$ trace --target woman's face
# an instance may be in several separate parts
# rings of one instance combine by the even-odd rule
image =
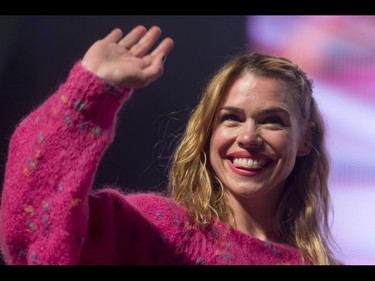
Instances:
[[[257,76],[249,73],[244,73],[233,82],[226,96],[216,112],[210,144],[210,162],[215,172],[222,182],[229,197],[240,198],[250,198],[267,200],[279,197],[282,191],[288,176],[295,165],[296,157],[308,154],[308,150],[304,144],[304,140],[301,136],[301,129],[298,123],[297,112],[287,88],[284,84],[275,79]]]

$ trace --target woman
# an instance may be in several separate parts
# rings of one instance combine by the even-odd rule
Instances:
[[[290,264],[334,264],[335,260],[329,247],[328,208],[329,195],[327,186],[328,162],[324,146],[324,130],[322,121],[312,94],[312,84],[303,71],[286,59],[260,54],[239,55],[228,62],[213,76],[188,122],[187,127],[171,163],[169,196],[152,193],[125,194],[113,188],[104,188],[94,193],[90,191],[97,167],[103,154],[113,139],[118,111],[136,89],[146,86],[162,75],[164,58],[173,48],[173,39],[166,38],[153,50],[149,52],[161,33],[161,28],[137,26],[123,38],[121,30],[115,29],[109,35],[93,44],[82,59],[74,65],[65,83],[43,104],[23,120],[13,135],[10,144],[2,198],[1,217],[1,243],[3,255],[8,264]]]

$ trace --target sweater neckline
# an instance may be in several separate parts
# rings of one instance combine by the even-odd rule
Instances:
[[[279,249],[283,251],[293,252],[294,253],[298,252],[300,251],[296,248],[290,245],[283,244],[271,241],[266,240],[262,240],[252,235],[243,232],[233,227],[228,226],[228,225],[221,221],[217,221],[216,226],[223,231],[223,230],[228,233],[228,237],[240,242],[247,243],[251,242],[260,246],[270,248],[270,247]]]

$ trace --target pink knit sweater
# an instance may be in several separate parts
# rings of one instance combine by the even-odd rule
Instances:
[[[131,96],[131,89],[119,89],[84,69],[78,61],[73,68],[66,82],[59,87],[58,91],[20,123],[12,137],[10,144],[1,203],[1,248],[7,264],[56,264],[198,264],[215,265],[300,264],[299,250],[262,241],[231,228],[220,222],[214,222],[205,229],[197,228],[187,216],[186,209],[167,197],[151,193],[123,194],[115,189],[105,188],[91,195],[90,191],[98,165],[103,154],[113,139],[117,113],[126,100]]]

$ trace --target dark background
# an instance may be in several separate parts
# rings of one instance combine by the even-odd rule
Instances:
[[[81,58],[92,43],[103,37],[115,27],[121,27],[126,34],[135,25],[142,24],[148,27],[159,25],[163,31],[163,35],[173,37],[176,46],[166,60],[164,76],[145,89],[137,90],[131,101],[127,103],[120,113],[116,139],[107,151],[99,167],[94,188],[98,188],[104,184],[113,184],[119,187],[134,190],[165,190],[168,173],[167,165],[176,143],[178,135],[182,133],[189,112],[196,104],[206,82],[210,76],[229,56],[245,50],[245,16],[67,16],[0,16],[0,32],[1,36],[0,47],[0,149],[0,179],[2,184],[9,140],[18,122],[57,89],[58,85],[64,81],[75,61]]]

